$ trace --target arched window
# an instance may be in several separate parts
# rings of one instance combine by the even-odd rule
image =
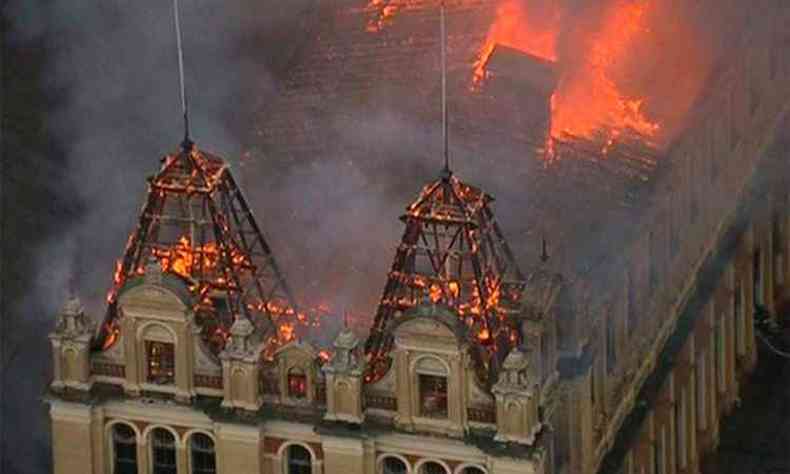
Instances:
[[[461,474],[485,474],[485,473],[481,468],[474,466],[469,466],[464,468],[461,472]]]
[[[214,441],[208,436],[202,433],[195,433],[190,438],[191,468],[192,474],[216,474],[216,459]]]
[[[393,456],[389,456],[384,458],[381,465],[381,474],[406,474],[408,469],[405,463],[400,459]]]
[[[446,418],[448,415],[447,400],[447,377],[423,374],[419,374],[418,382],[420,399],[420,415],[425,417],[436,418]]]
[[[173,344],[155,341],[146,341],[147,382],[158,384],[168,384],[173,383],[174,378],[175,353]]]
[[[132,428],[125,424],[115,424],[112,429],[112,433],[114,457],[114,465],[113,474],[137,474],[137,446],[135,433]]]
[[[304,370],[298,367],[294,367],[289,370],[287,379],[288,385],[288,391],[289,397],[301,399],[306,397],[307,389],[307,379]]]
[[[311,474],[312,470],[312,460],[310,452],[302,446],[294,444],[288,447],[287,454],[287,458],[288,474]]]
[[[153,474],[176,474],[177,470],[176,457],[176,448],[174,436],[168,430],[161,428],[157,428],[152,431],[151,438],[152,460]]]
[[[430,461],[422,465],[420,469],[420,474],[448,474],[446,469],[440,464],[436,462]]]
[[[763,305],[763,291],[762,268],[762,256],[761,251],[758,247],[753,256],[753,300],[755,305]]]

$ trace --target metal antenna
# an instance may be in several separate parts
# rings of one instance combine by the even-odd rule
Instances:
[[[541,254],[540,258],[541,262],[546,263],[549,259],[550,257],[547,250],[547,241],[545,237],[545,235],[542,239]]]
[[[441,58],[442,80],[442,122],[443,142],[444,162],[443,175],[448,176],[451,174],[449,163],[449,150],[448,127],[447,98],[447,60],[446,29],[445,6],[445,1],[442,0],[441,5]]]
[[[184,120],[184,139],[181,146],[186,150],[190,150],[193,144],[190,138],[189,128],[188,105],[185,91],[184,68],[182,40],[182,36],[180,26],[180,13],[178,0],[173,0],[174,20],[177,39],[179,73],[180,87],[180,94]]]

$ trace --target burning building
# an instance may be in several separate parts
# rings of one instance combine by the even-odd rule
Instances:
[[[347,326],[338,332],[331,347],[320,347],[314,329],[322,312],[298,305],[274,259],[294,249],[272,252],[224,161],[186,141],[151,179],[139,222],[117,267],[104,320],[95,329],[76,298],[66,303],[51,337],[55,370],[50,397],[56,472],[127,473],[445,473],[695,473],[704,470],[703,455],[717,446],[719,419],[732,409],[757,360],[757,315],[781,322],[790,274],[788,169],[786,160],[789,58],[782,54],[790,10],[776,3],[773,27],[732,20],[755,14],[736,1],[715,2],[717,14],[727,27],[728,55],[710,55],[711,68],[680,70],[675,55],[651,56],[662,62],[644,75],[673,77],[676,91],[641,77],[623,79],[625,57],[651,51],[650,35],[685,32],[683,20],[655,21],[668,2],[612,0],[582,42],[588,52],[575,62],[567,59],[558,37],[566,13],[561,2],[547,2],[537,20],[525,1],[448,0],[448,74],[452,139],[459,175],[446,169],[422,188],[403,190],[403,232],[386,268],[372,264],[360,280],[384,283],[364,342]],[[431,131],[438,118],[436,67],[438,0],[350,0],[320,3],[287,64],[277,100],[267,106],[243,164],[245,183],[267,182],[258,159],[314,163],[335,155],[377,166],[425,143],[386,148],[365,126],[381,108]],[[683,13],[708,20],[713,2],[700,2]],[[419,168],[402,182],[425,181],[437,173]],[[494,217],[493,200],[483,189],[495,188],[502,203]],[[263,215],[278,217],[277,201]],[[472,185],[460,177],[477,176]]]

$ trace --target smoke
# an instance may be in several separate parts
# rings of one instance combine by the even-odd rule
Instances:
[[[347,101],[318,100],[319,104],[288,112],[275,110],[288,71],[315,51],[306,47],[319,31],[332,33],[331,19],[322,17],[315,24],[314,0],[215,2],[204,0],[181,0],[186,82],[191,112],[192,136],[200,147],[228,158],[291,286],[305,305],[326,304],[336,313],[346,309],[371,317],[403,228],[397,219],[425,182],[436,177],[441,166],[438,49],[408,49],[409,69],[381,71],[371,91],[347,92],[364,81],[367,70],[349,71],[341,63],[319,80],[322,84],[346,84]],[[33,275],[31,286],[14,301],[19,339],[37,341],[22,347],[18,375],[32,367],[37,375],[23,378],[9,403],[15,408],[4,423],[45,425],[37,398],[47,379],[48,348],[44,337],[71,285],[97,320],[103,313],[103,299],[109,287],[115,260],[120,257],[144,199],[146,177],[158,169],[160,156],[176,148],[182,136],[176,48],[171,2],[71,1],[18,0],[6,6],[6,17],[13,20],[10,38],[14,48],[41,47],[46,51],[39,84],[47,99],[47,130],[59,153],[50,159],[60,171],[48,184],[54,201],[68,202],[70,211],[50,218],[58,226],[35,249],[36,260],[26,263]],[[526,184],[538,166],[523,142],[505,140],[510,124],[494,120],[481,126],[474,138],[463,137],[463,130],[477,128],[475,115],[459,103],[470,71],[450,71],[455,93],[450,102],[453,167],[460,176],[497,196],[499,221],[524,264],[530,248],[538,251],[540,229],[531,228],[537,217],[525,210],[554,197],[538,195],[537,188]],[[567,0],[558,51],[560,60],[573,64],[580,59],[589,35],[602,21],[600,2]],[[673,93],[670,77],[685,77],[680,70],[688,36],[673,37],[668,26],[656,48],[672,51],[664,65],[645,70],[630,82],[635,88],[656,86],[645,78],[659,77],[656,96]],[[285,112],[300,123],[277,133],[305,133],[305,139],[293,138],[293,150],[256,139],[255,126],[265,129]],[[711,15],[686,17],[683,11],[666,11],[685,34],[703,32],[704,40],[693,42],[701,48],[714,42],[716,26],[702,27]],[[20,452],[20,459],[40,459],[39,472],[47,472],[44,434],[35,439],[10,439],[7,451]],[[449,16],[451,63],[471,64],[475,55],[457,42],[462,23]],[[656,114],[676,113],[672,106],[650,101],[649,110]],[[299,152],[300,145],[315,140],[312,154]],[[648,66],[650,54],[627,70]],[[406,86],[393,84],[392,78],[406,78]],[[564,216],[546,216],[546,222]]]
[[[89,314],[97,320],[104,314],[103,300],[111,282],[114,261],[121,256],[127,236],[133,229],[144,198],[146,177],[157,171],[160,157],[177,148],[183,135],[172,2],[80,1],[19,0],[6,3],[4,10],[7,45],[25,65],[20,71],[31,70],[30,102],[10,104],[22,121],[12,129],[20,135],[19,143],[36,143],[35,151],[16,144],[16,160],[30,164],[19,170],[18,180],[33,189],[25,190],[31,204],[20,198],[16,204],[19,221],[41,220],[41,224],[18,227],[15,237],[30,258],[12,259],[8,271],[14,271],[25,284],[8,304],[9,322],[6,381],[14,380],[14,388],[5,392],[2,427],[30,427],[15,431],[19,436],[5,438],[2,450],[8,472],[51,472],[46,415],[40,398],[50,378],[48,332],[61,305],[71,288],[81,297]],[[290,47],[283,47],[283,37],[290,35],[289,45],[299,45],[301,12],[312,5],[312,0],[220,2],[185,0],[181,2],[188,93],[191,112],[192,134],[200,146],[217,151],[237,167],[242,141],[258,99],[264,99]],[[40,135],[36,137],[35,121],[27,116],[41,116]]]

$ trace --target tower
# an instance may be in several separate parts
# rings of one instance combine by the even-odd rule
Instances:
[[[488,384],[493,383],[488,372],[494,370],[511,348],[520,343],[520,334],[512,315],[517,314],[525,282],[492,212],[491,205],[493,198],[480,190],[463,182],[448,171],[427,185],[402,217],[406,227],[393,262],[366,346],[370,367],[369,378],[375,379],[386,367],[388,350],[393,342],[386,332],[387,327],[405,311],[423,302],[440,303],[453,309],[473,333],[478,343],[476,353],[480,368],[478,375]]]
[[[215,354],[221,352],[236,317],[245,316],[264,334],[269,342],[286,342],[300,333],[287,330],[277,332],[275,324],[290,328],[299,328],[296,306],[268,245],[230,171],[228,164],[219,157],[199,149],[187,138],[178,152],[164,157],[159,172],[149,179],[148,190],[136,229],[130,235],[123,256],[117,263],[113,284],[107,298],[108,308],[98,343],[106,349],[113,344],[118,330],[117,296],[124,284],[135,276],[144,275],[147,261],[157,262],[165,273],[178,278],[186,284],[194,300],[193,310],[204,337]]]

